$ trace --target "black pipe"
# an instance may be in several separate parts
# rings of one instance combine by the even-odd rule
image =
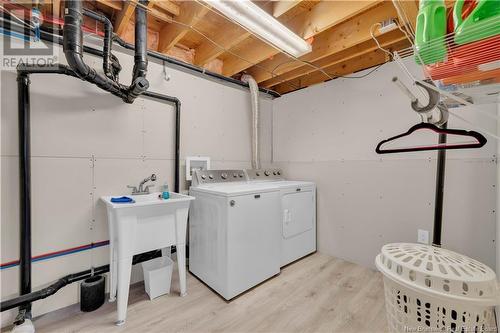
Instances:
[[[130,88],[128,90],[128,98],[130,103],[141,94],[145,92],[149,87],[149,83],[146,78],[148,62],[147,55],[147,14],[145,9],[141,6],[136,6],[135,11],[135,42],[134,51],[135,49],[134,61],[133,76]],[[146,0],[139,0],[139,4],[143,5],[147,5],[148,1]]]
[[[175,174],[174,181],[174,191],[180,194],[180,133],[181,129],[180,128],[181,104],[180,100],[178,98],[157,93],[148,91],[144,92],[141,97],[147,97],[163,101],[174,104],[175,110],[175,144],[175,165],[174,170]]]
[[[444,187],[445,175],[446,153],[446,149],[441,149],[443,150],[438,150],[437,165],[436,183],[435,198],[434,221],[433,234],[433,240],[432,245],[437,247],[441,247],[442,223],[443,209]],[[441,133],[438,140],[439,144],[446,144],[447,138],[446,134]],[[447,122],[442,125],[443,130],[447,128]]]
[[[107,91],[119,97],[128,102],[126,91],[123,86],[103,75],[98,73],[84,62],[83,57],[83,33],[82,29],[83,17],[83,2],[78,0],[69,0],[65,2],[65,11],[63,37],[63,50],[67,61],[69,65],[79,77],[98,86],[102,89]]]
[[[37,291],[28,293],[12,299],[4,301],[0,303],[0,312],[6,311],[18,307],[31,306],[32,302],[46,298],[54,294],[62,288],[69,284],[86,279],[92,276],[99,275],[109,272],[109,265],[105,265],[94,268],[93,270],[85,270],[80,272],[67,275],[61,278],[49,286]],[[136,264],[162,256],[161,255],[161,250],[147,252],[134,256],[132,264]]]
[[[22,73],[17,76],[18,90],[19,152],[19,178],[20,216],[20,258],[19,262],[20,272],[20,295],[31,293],[31,260],[32,256],[31,251],[31,191],[30,187],[31,183],[30,138],[30,97],[29,84],[30,86],[29,74]],[[20,310],[23,314],[23,318],[31,319],[31,304],[25,304]]]
[[[91,10],[84,8],[83,10],[83,14],[94,19],[104,24],[104,33],[105,33],[103,41],[103,70],[106,76],[111,79],[117,81],[117,74],[112,69],[112,54],[111,56],[112,43],[113,27],[111,22],[105,15],[91,11]]]
[[[249,88],[248,83],[210,71],[200,67],[186,63],[158,52],[152,51],[148,51],[147,54],[152,58],[157,59],[181,68],[212,78],[222,81],[240,86],[245,88]],[[63,40],[62,38],[44,30],[43,26],[39,36],[43,40],[57,43],[63,46]],[[0,20],[0,26],[9,31],[15,31],[23,34],[25,29],[14,22],[11,23],[13,27],[6,27],[3,21]],[[130,50],[134,50],[134,46],[131,44],[124,41],[115,34],[113,41],[123,48]],[[102,57],[103,55],[102,51],[91,47],[83,45],[83,52]],[[280,94],[272,90],[264,88],[259,88],[260,92],[264,93],[276,98],[281,96]]]
[[[134,60],[133,77],[132,82],[136,80],[137,78],[146,76],[147,72],[148,61],[147,56],[147,14],[145,10],[142,6],[136,6],[135,13],[135,49]],[[147,5],[148,0],[140,0],[139,3],[141,5]]]
[[[131,85],[127,87],[115,81],[104,75],[98,73],[84,62],[83,57],[83,32],[82,28],[83,18],[83,2],[79,0],[66,0],[63,35],[63,50],[67,61],[69,65],[79,77],[121,98],[127,103],[131,103],[150,86],[145,76],[146,72],[144,67],[148,62],[144,63],[139,55],[142,51],[142,57],[146,57],[143,41],[138,40],[144,38],[143,33],[144,29],[147,29],[147,22],[144,9],[136,7],[136,20],[140,20],[136,24],[136,32],[140,32],[136,36],[136,52],[134,69],[138,68],[134,73],[134,78]]]

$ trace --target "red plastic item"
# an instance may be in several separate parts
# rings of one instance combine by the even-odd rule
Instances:
[[[460,83],[474,81],[472,77],[477,77],[478,73],[476,72],[481,72],[478,67],[480,65],[496,61],[500,61],[500,35],[492,37],[468,44],[459,46],[455,45],[449,48],[448,57],[448,61],[427,66],[426,69],[430,76],[434,80],[440,80],[453,77],[460,76]],[[470,74],[471,80],[467,80],[465,74]],[[495,71],[487,71],[493,73]]]
[[[475,9],[477,5],[477,1],[475,0],[465,0],[462,12],[462,18],[463,20],[469,16],[471,12]],[[447,33],[449,34],[453,33],[455,29],[453,17],[453,12],[450,8],[448,11],[447,20]]]

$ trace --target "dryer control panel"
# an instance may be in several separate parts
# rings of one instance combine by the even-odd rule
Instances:
[[[244,170],[246,171],[249,180],[285,180],[283,173],[281,169],[248,169]]]

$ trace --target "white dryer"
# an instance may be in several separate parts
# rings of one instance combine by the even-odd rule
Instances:
[[[280,214],[280,190],[271,183],[249,183],[244,170],[204,170],[195,172],[189,194],[196,198],[191,207],[189,219],[189,270],[219,294],[228,300],[279,273],[281,256],[281,243],[278,241],[281,237]]]
[[[285,179],[281,170],[277,169],[271,169],[267,170],[245,170],[250,183],[264,183],[271,184],[278,187],[280,191],[280,212],[281,246],[280,265],[284,266],[311,253],[316,252],[316,186],[314,183],[305,181],[290,181]]]

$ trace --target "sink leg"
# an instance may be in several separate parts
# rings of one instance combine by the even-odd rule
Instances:
[[[109,301],[112,302],[116,301],[117,287],[117,277],[118,273],[117,268],[118,264],[117,263],[117,256],[116,251],[113,245],[110,244],[110,267],[109,278],[110,282]]]
[[[177,244],[176,246],[177,256],[178,267],[180,286],[180,296],[182,297],[187,295],[186,286],[186,255],[185,244],[181,245]]]
[[[118,262],[118,277],[117,312],[117,318],[116,325],[120,325],[124,324],[126,317],[127,308],[129,292],[131,274],[132,262],[132,257],[123,259]]]

